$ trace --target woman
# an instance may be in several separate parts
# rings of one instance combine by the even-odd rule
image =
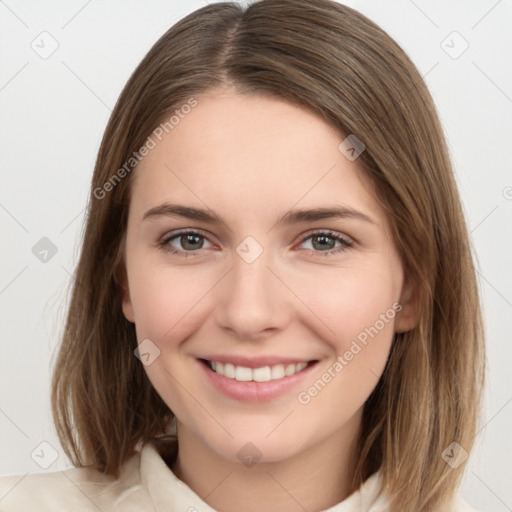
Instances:
[[[53,377],[52,402],[55,424],[64,449],[77,468],[63,472],[0,479],[1,510],[192,510],[423,511],[471,511],[456,492],[475,433],[483,380],[484,348],[480,308],[466,227],[443,133],[431,98],[421,76],[400,47],[374,23],[352,9],[327,0],[263,0],[243,8],[235,4],[213,4],[193,12],[162,35],[129,79],[107,125],[95,168],[86,229],[65,331]]]

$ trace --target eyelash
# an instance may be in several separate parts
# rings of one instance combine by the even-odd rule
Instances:
[[[342,246],[337,248],[323,251],[317,251],[310,249],[314,252],[323,257],[328,257],[339,253],[353,246],[353,242],[346,238],[332,231],[326,230],[319,230],[310,233],[301,240],[299,244],[303,244],[307,240],[316,236],[326,236],[342,243]],[[203,238],[207,238],[204,234],[199,231],[191,229],[175,233],[171,236],[167,236],[160,240],[157,245],[163,251],[183,257],[195,256],[196,251],[190,251],[176,250],[169,245],[169,242],[184,235],[195,235]]]

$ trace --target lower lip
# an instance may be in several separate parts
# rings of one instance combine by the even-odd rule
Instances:
[[[293,375],[274,380],[264,382],[248,381],[239,381],[221,375],[215,372],[206,364],[198,359],[198,362],[206,376],[216,389],[229,397],[240,401],[251,402],[258,402],[267,401],[277,397],[289,391],[309,376],[317,364],[316,360],[301,371]]]

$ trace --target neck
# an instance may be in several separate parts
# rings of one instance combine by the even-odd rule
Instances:
[[[298,452],[288,459],[271,462],[260,461],[256,465],[249,467],[222,457],[212,450],[183,425],[179,423],[178,434],[179,451],[171,469],[177,477],[185,483],[212,508],[225,512],[258,512],[319,510],[325,510],[339,503],[348,497],[352,492],[350,484],[352,478],[353,464],[351,452],[354,447],[360,426],[362,409],[340,429],[327,438]]]

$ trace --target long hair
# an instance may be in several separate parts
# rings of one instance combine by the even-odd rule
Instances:
[[[126,232],[131,183],[137,161],[155,128],[197,101],[201,93],[220,86],[233,85],[243,94],[268,94],[313,111],[343,136],[354,135],[366,146],[359,158],[389,218],[393,237],[407,276],[415,282],[420,314],[416,328],[395,336],[385,371],[364,406],[362,426],[354,453],[353,491],[379,468],[382,472],[384,488],[391,498],[392,512],[426,512],[448,504],[457,490],[465,464],[455,469],[445,462],[443,452],[454,442],[470,453],[478,424],[485,363],[483,327],[471,246],[445,138],[430,94],[418,70],[397,43],[369,19],[354,10],[330,0],[261,0],[244,7],[234,3],[216,3],[197,10],[176,23],[156,42],[126,83],[107,125],[95,165],[81,252],[75,275],[67,318],[52,380],[52,410],[57,431],[65,452],[77,467],[89,465],[118,478],[122,465],[141,442],[161,443],[174,415],[152,386],[139,360],[133,354],[137,344],[134,326],[122,314],[123,239]]]

